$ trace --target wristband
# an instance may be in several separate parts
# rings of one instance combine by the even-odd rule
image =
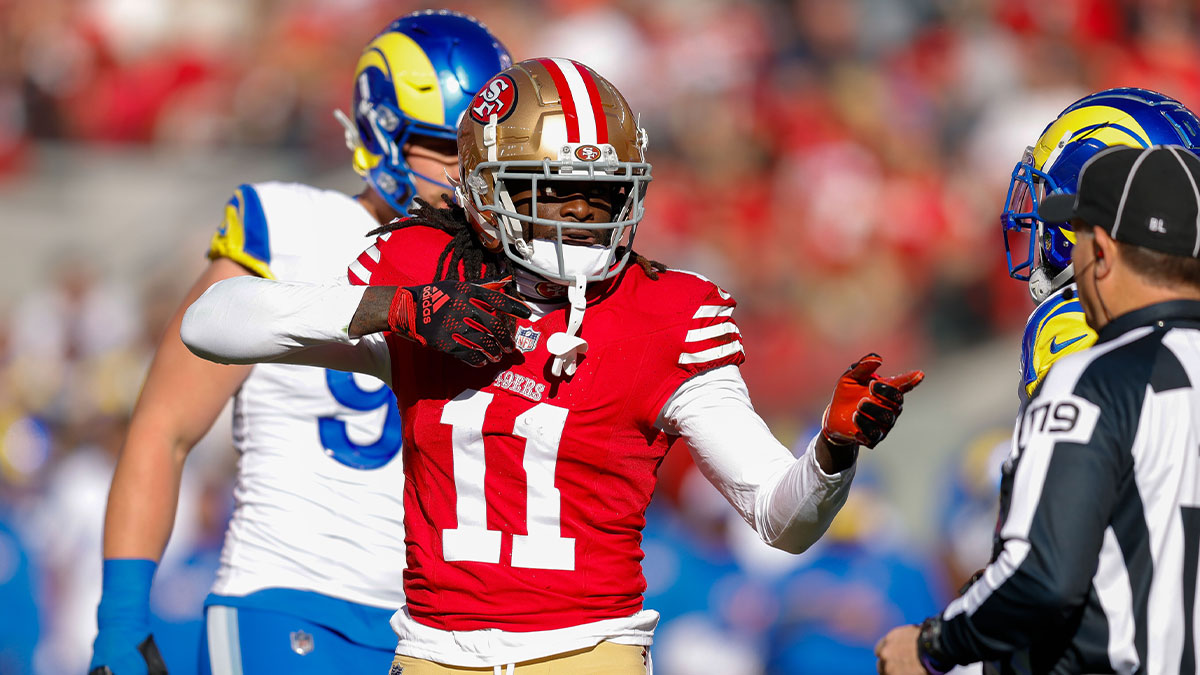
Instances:
[[[149,630],[149,604],[151,584],[158,562],[148,559],[106,559],[103,563],[103,577],[102,594],[97,613],[97,621],[99,629],[114,628],[136,628]]]
[[[933,675],[942,675],[952,669],[954,665],[943,652],[941,641],[942,621],[937,617],[929,617],[921,625],[917,640],[917,649],[920,662],[927,672]]]

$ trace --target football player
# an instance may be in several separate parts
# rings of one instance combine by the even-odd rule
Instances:
[[[1020,396],[1023,402],[1030,397],[1056,359],[1092,346],[1097,335],[1088,327],[1074,289],[1071,251],[1075,238],[1069,223],[1046,223],[1036,216],[1039,200],[1054,192],[1074,193],[1080,169],[1098,151],[1113,146],[1181,145],[1195,149],[1200,141],[1200,119],[1178,101],[1157,92],[1134,88],[1117,88],[1094,93],[1073,103],[1048,125],[1034,145],[1027,148],[1014,169],[1001,218],[1010,277],[1028,282],[1030,294],[1038,305],[1027,321],[1022,342]]]
[[[234,363],[279,360],[369,373],[393,384],[405,432],[406,604],[391,620],[399,638],[393,674],[462,673],[488,668],[509,673],[646,673],[657,613],[642,606],[641,535],[659,464],[672,444],[685,442],[704,474],[769,545],[798,554],[820,537],[846,498],[860,445],[876,446],[896,422],[905,394],[923,379],[921,371],[879,378],[880,358],[872,353],[850,367],[838,381],[822,427],[798,460],[776,440],[754,410],[739,372],[744,355],[731,295],[700,275],[667,269],[632,252],[652,167],[645,160],[646,136],[620,92],[591,69],[568,59],[546,58],[523,61],[497,75],[478,93],[458,129],[461,209],[421,208],[395,224],[350,266],[351,280],[369,287],[285,283],[261,279],[235,279],[216,284],[189,309],[181,328],[185,344],[204,357]]]
[[[344,276],[346,262],[363,250],[367,233],[405,213],[415,195],[431,199],[451,188],[444,177],[457,171],[456,128],[475,91],[512,61],[504,47],[475,18],[446,11],[424,11],[394,20],[365,47],[355,69],[352,116],[341,115],[355,168],[368,183],[357,197],[294,183],[271,182],[240,186],[228,202],[208,254],[210,261],[163,337],[143,390],[113,481],[105,525],[103,594],[98,611],[99,633],[94,643],[93,672],[125,675],[163,670],[146,622],[151,579],[172,528],[183,464],[190,448],[208,430],[230,396],[234,396],[233,442],[240,454],[234,506],[216,581],[206,602],[206,636],[200,650],[202,672],[384,672],[390,663],[395,640],[387,620],[402,603],[401,570],[403,563],[401,422],[393,394],[380,381],[339,372],[274,364],[229,368],[198,359],[185,350],[177,334],[184,309],[216,280],[237,277],[314,281]]]

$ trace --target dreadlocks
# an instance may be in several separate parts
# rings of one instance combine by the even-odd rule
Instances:
[[[663,263],[645,257],[635,251],[631,251],[631,256],[634,263],[640,267],[649,279],[656,281],[659,279],[659,273],[667,271],[667,266]]]
[[[467,221],[465,210],[443,193],[440,197],[447,208],[436,208],[420,197],[415,198],[415,205],[410,211],[410,217],[390,222],[370,232],[367,236],[375,236],[414,226],[426,226],[435,228],[451,235],[451,239],[438,257],[434,282],[452,278],[455,270],[463,266],[463,281],[476,282],[499,279],[503,274],[503,264],[499,256],[486,250],[478,241]],[[645,257],[635,251],[630,251],[632,262],[641,268],[649,279],[657,281],[660,273],[668,270],[665,264]]]
[[[410,210],[410,217],[385,224],[367,235],[374,236],[414,226],[426,226],[436,228],[452,236],[440,255],[437,262],[435,281],[457,278],[456,273],[461,264],[463,272],[462,280],[470,282],[490,281],[500,278],[503,268],[500,258],[487,250],[478,242],[467,221],[464,209],[454,203],[444,192],[441,197],[447,208],[436,208],[420,197],[415,198],[415,207]]]

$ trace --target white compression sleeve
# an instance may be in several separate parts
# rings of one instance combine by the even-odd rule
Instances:
[[[325,285],[279,281],[247,276],[240,276],[215,283],[188,308],[181,326],[181,337],[186,346],[198,356],[218,363],[239,364],[270,362],[308,365],[369,374],[390,382],[390,360],[382,332],[355,340],[348,335],[348,327],[366,287],[345,285]]]
[[[737,366],[725,366],[695,376],[684,383],[664,406],[659,418],[659,427],[669,433],[681,435],[687,443],[701,471],[769,545],[794,553],[803,552],[825,532],[847,497],[855,467],[834,475],[824,474],[816,460],[813,438],[803,456],[796,458],[776,439],[753,408],[744,382]]]

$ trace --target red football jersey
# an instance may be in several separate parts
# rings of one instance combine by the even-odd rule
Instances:
[[[681,383],[699,372],[744,361],[731,296],[700,276],[672,270],[651,281],[638,266],[630,265],[618,281],[593,285],[579,334],[589,345],[570,378],[553,378],[546,343],[551,334],[565,330],[569,310],[565,305],[535,321],[519,321],[515,353],[496,365],[478,369],[399,337],[388,336],[394,389],[403,419],[407,561],[405,589],[410,615],[419,622],[442,630],[502,629],[512,631],[548,630],[634,614],[642,608],[641,535],[659,464],[675,439],[654,427],[661,408]],[[434,266],[449,237],[434,228],[411,227],[384,236],[351,267],[352,282],[376,285],[414,285],[431,281]]]

